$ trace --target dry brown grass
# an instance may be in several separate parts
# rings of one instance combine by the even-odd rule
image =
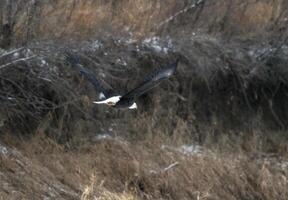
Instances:
[[[37,182],[48,181],[52,185],[59,181],[73,192],[78,194],[79,198],[85,200],[97,198],[105,200],[144,199],[230,199],[281,199],[285,200],[288,194],[287,187],[287,181],[288,171],[287,167],[280,166],[280,160],[272,160],[267,157],[259,158],[254,157],[249,153],[238,153],[210,151],[201,155],[185,155],[176,149],[182,142],[166,139],[158,133],[143,139],[129,142],[129,140],[109,139],[100,140],[75,150],[56,144],[45,136],[40,134],[31,140],[19,142],[17,145],[26,161],[17,169],[17,162],[23,162],[21,157],[6,156],[1,155],[1,171],[5,174],[12,170],[10,179],[3,179],[10,185],[14,186],[14,190],[19,191],[18,195],[26,198],[33,197],[33,190],[39,198],[50,194],[40,192],[45,189],[38,190]],[[12,175],[30,170],[32,175],[26,174],[22,175],[22,185],[16,184],[19,178]],[[13,197],[13,191],[5,191],[1,192],[9,197]],[[178,163],[170,169],[165,168],[176,162]],[[66,199],[75,199],[72,197],[66,196]],[[163,144],[170,147],[163,149]],[[7,138],[6,143],[11,139]]]
[[[79,38],[86,38],[96,34],[105,34],[114,32],[118,34],[130,32],[134,33],[135,38],[142,37],[149,34],[154,34],[164,30],[169,32],[180,33],[184,30],[188,33],[198,28],[218,33],[219,31],[237,35],[245,35],[248,33],[256,33],[257,36],[262,31],[276,24],[281,24],[285,25],[285,16],[287,16],[287,6],[284,1],[279,0],[273,1],[262,0],[260,1],[238,1],[221,0],[216,2],[212,1],[205,1],[194,8],[190,8],[192,4],[198,1],[154,0],[137,0],[133,1],[127,0],[120,1],[116,0],[102,1],[87,0],[83,1],[58,0],[54,1],[48,0],[33,4],[32,2],[28,3],[15,0],[12,14],[12,18],[15,22],[12,33],[21,42],[34,38],[67,38],[67,36],[73,36]],[[181,27],[179,31],[166,25],[165,21],[174,23],[177,27]],[[5,20],[8,12],[5,4],[0,7],[3,11]]]
[[[125,191],[121,193],[111,192],[103,187],[102,185],[104,182],[101,184],[97,186],[95,183],[96,182],[95,178],[96,179],[95,175],[92,175],[91,178],[91,182],[89,185],[85,186],[84,190],[81,196],[81,200],[92,200],[96,198],[100,200],[138,200],[138,197],[132,194],[125,192]],[[96,193],[98,194],[95,194]]]

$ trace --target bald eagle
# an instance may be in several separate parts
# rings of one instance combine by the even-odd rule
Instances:
[[[172,63],[166,66],[156,70],[146,76],[142,82],[136,87],[130,91],[123,95],[120,95],[113,90],[109,85],[99,78],[91,71],[83,67],[78,56],[74,55],[70,53],[66,53],[65,56],[68,63],[72,66],[78,69],[81,74],[94,85],[95,90],[99,93],[100,101],[95,101],[92,103],[99,104],[105,104],[109,106],[114,108],[125,109],[137,109],[137,105],[135,102],[136,99],[156,86],[162,81],[167,79],[174,74],[178,64],[179,59]]]

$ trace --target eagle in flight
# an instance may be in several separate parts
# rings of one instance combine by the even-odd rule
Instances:
[[[67,61],[70,65],[74,67],[88,80],[92,83],[96,91],[99,92],[100,99],[99,101],[95,101],[92,103],[99,104],[105,104],[109,106],[114,108],[125,109],[137,109],[137,105],[135,102],[136,99],[156,86],[163,81],[167,79],[174,74],[178,64],[179,59],[172,63],[166,66],[156,70],[146,76],[142,82],[137,86],[122,96],[118,93],[113,90],[111,86],[110,86],[98,77],[91,71],[83,67],[78,56],[66,52],[65,56]]]

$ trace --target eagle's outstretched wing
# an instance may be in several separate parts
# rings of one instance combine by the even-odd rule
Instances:
[[[69,52],[66,52],[65,55],[66,60],[69,64],[77,69],[86,79],[92,83],[96,91],[100,94],[102,93],[104,96],[105,97],[100,99],[106,99],[114,95],[115,92],[113,91],[112,87],[105,82],[99,78],[91,71],[83,67],[81,63],[80,64],[80,60],[79,56],[73,54]]]
[[[177,58],[177,61],[167,66],[154,71],[145,78],[144,81],[135,88],[130,91],[122,96],[120,99],[120,100],[119,104],[124,101],[130,101],[140,96],[156,86],[161,82],[164,80],[168,79],[175,71],[177,67],[178,63],[179,60]]]

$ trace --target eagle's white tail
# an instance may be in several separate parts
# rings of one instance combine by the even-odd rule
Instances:
[[[137,109],[137,104],[135,102],[128,108],[131,109]]]

